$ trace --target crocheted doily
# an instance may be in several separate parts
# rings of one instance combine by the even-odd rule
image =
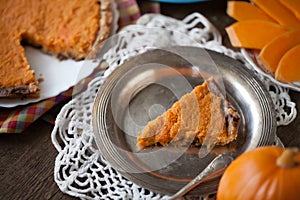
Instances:
[[[72,196],[78,197],[82,199],[159,199],[163,196],[152,192],[137,185],[126,179],[117,172],[111,166],[102,156],[95,144],[92,127],[92,113],[93,103],[100,86],[109,74],[117,67],[129,58],[145,51],[149,48],[157,48],[172,45],[181,45],[198,46],[219,52],[238,60],[244,63],[248,68],[253,69],[245,60],[240,52],[236,52],[225,47],[221,44],[222,39],[217,29],[204,17],[198,13],[193,13],[181,21],[172,18],[157,14],[148,14],[141,17],[138,21],[136,25],[127,26],[119,33],[115,43],[103,56],[103,58],[109,66],[107,70],[93,77],[84,91],[74,96],[71,101],[63,107],[57,117],[55,126],[52,133],[52,141],[58,152],[55,162],[54,174],[54,178],[61,191]],[[296,116],[296,112],[295,103],[291,101],[288,90],[277,85],[267,78],[257,73],[259,77],[263,82],[270,93],[275,106],[277,117],[277,125],[288,125]],[[277,145],[283,145],[278,138]]]

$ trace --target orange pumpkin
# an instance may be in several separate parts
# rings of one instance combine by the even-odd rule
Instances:
[[[217,193],[217,200],[227,200],[243,199],[241,200],[254,199],[256,200],[265,199],[279,200],[286,199],[290,200],[295,199],[300,199],[300,153],[298,148],[292,148],[284,149],[279,147],[271,146],[261,147],[245,153],[240,156],[230,164],[224,173],[220,181]]]

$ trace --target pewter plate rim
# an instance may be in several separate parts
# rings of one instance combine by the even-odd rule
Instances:
[[[275,110],[270,96],[264,87],[262,82],[257,78],[253,72],[248,69],[239,62],[222,54],[208,50],[206,50],[224,74],[225,78],[225,87],[234,87],[232,88],[226,88],[226,90],[232,98],[237,98],[238,104],[243,100],[245,100],[239,92],[232,90],[240,87],[243,92],[248,91],[246,96],[252,98],[255,104],[250,107],[244,107],[242,111],[249,110],[247,113],[240,113],[243,117],[251,119],[257,118],[254,124],[261,126],[263,130],[259,133],[254,134],[249,130],[249,126],[247,131],[251,132],[246,134],[245,143],[250,144],[254,141],[254,146],[250,145],[242,148],[238,154],[250,150],[259,146],[270,145],[274,143],[277,128],[275,116]],[[109,144],[111,141],[110,137],[115,137],[113,132],[107,132],[107,123],[106,115],[111,112],[109,105],[109,101],[111,96],[111,92],[117,79],[123,76],[122,70],[126,70],[129,67],[141,62],[146,62],[144,58],[151,59],[163,50],[155,49],[154,50],[150,50],[127,61],[115,70],[106,80],[99,90],[95,100],[92,116],[93,122],[93,129],[97,146],[104,157],[112,166],[117,168],[123,164],[124,160],[119,162],[118,157],[114,155],[115,151]],[[173,194],[182,187],[185,183],[181,183],[169,181],[167,186],[177,185],[170,189],[165,185],[158,185],[159,181],[163,183],[160,177],[150,177],[149,172],[141,173],[127,173],[123,171],[118,172],[129,180],[143,187],[162,194]],[[215,192],[219,178],[213,177],[194,190],[192,194],[203,195],[208,192]],[[196,47],[177,47],[170,47],[184,53],[185,56],[191,56],[200,49]],[[252,116],[251,109],[257,110],[262,113],[263,116]],[[250,122],[244,121],[244,126]],[[251,134],[255,135],[255,137],[251,138]],[[209,163],[211,161],[207,160],[205,162]]]

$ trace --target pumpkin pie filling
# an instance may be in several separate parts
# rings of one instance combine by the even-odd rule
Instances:
[[[177,145],[184,145],[192,142],[196,146],[201,146],[208,138],[208,145],[214,144],[219,145],[225,145],[233,141],[237,138],[240,121],[240,116],[234,107],[224,97],[220,97],[221,92],[215,82],[211,78],[200,85],[196,86],[192,92],[185,95],[171,106],[172,107],[155,119],[149,122],[145,128],[140,132],[138,134],[137,145],[140,149],[143,148],[155,145],[167,146],[171,143]]]
[[[0,1],[0,56],[0,97],[10,97],[23,96],[38,97],[40,92],[38,81],[26,58],[24,47],[21,45],[26,44],[41,48],[45,52],[57,57],[61,59],[70,58],[77,60],[83,59],[91,52],[93,45],[100,43],[106,39],[110,33],[110,27],[112,20],[111,4],[109,0],[84,0],[86,1],[74,0],[70,1],[66,0],[44,0],[36,1],[17,0],[13,1]]]

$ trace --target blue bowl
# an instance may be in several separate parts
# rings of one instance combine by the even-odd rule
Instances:
[[[208,1],[210,0],[154,0],[152,1],[167,3],[194,3],[199,2]]]

